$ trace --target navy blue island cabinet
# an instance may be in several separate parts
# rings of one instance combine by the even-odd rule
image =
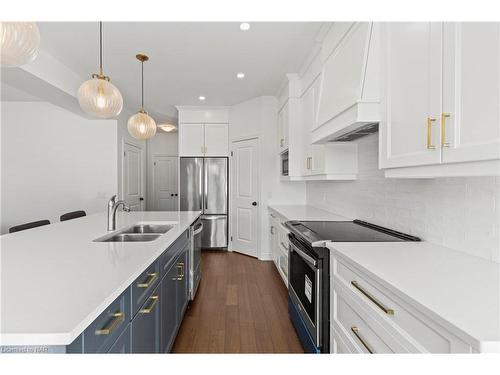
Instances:
[[[83,353],[167,353],[171,350],[180,326],[188,304],[188,272],[189,250],[191,245],[189,228],[145,270],[134,282],[69,345],[65,347],[49,347],[48,352]]]

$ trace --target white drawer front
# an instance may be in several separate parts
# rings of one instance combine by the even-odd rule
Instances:
[[[352,294],[353,299],[362,305],[366,311],[372,315],[377,324],[371,325],[373,329],[387,332],[397,339],[409,352],[429,352],[434,353],[469,352],[471,348],[467,344],[411,307],[377,283],[353,267],[347,265],[335,257],[333,261],[333,273],[335,282],[342,283],[347,291]]]
[[[365,321],[349,304],[341,295],[337,295],[335,309],[334,318],[343,333],[347,335],[352,343],[356,346],[359,352],[366,353],[393,353],[393,350],[389,346]]]

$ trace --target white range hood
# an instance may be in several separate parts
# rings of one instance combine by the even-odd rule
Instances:
[[[312,134],[312,142],[316,144],[339,141],[352,141],[362,136],[376,132],[380,118],[379,67],[379,29],[377,25],[363,22],[354,24],[334,51],[325,59],[321,72],[317,116]]]

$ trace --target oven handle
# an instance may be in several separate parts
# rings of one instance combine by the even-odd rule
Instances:
[[[295,251],[302,259],[313,267],[315,267],[317,266],[317,262],[310,256],[301,250],[296,246],[293,244],[291,244],[290,250],[293,251]]]

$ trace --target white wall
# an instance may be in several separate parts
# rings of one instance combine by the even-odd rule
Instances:
[[[6,233],[11,226],[36,220],[48,219],[52,222],[58,222],[61,214],[76,210],[85,210],[88,214],[105,210],[108,199],[117,190],[117,120],[88,120],[46,102],[1,102],[1,232]]]
[[[352,218],[356,218],[415,235],[427,241],[466,252],[475,256],[500,262],[500,177],[441,178],[431,179],[385,179],[382,171],[378,170],[378,134],[358,139],[359,163],[359,173],[358,180],[350,182],[307,182],[307,203]]]
[[[152,198],[154,193],[153,190],[154,186],[153,175],[153,156],[171,156],[178,157],[178,132],[171,133],[167,133],[159,129],[158,130],[155,136],[147,141],[147,176],[146,180],[147,190],[147,210],[153,210],[152,204],[153,202]]]
[[[233,140],[255,137],[259,137],[261,173],[260,232],[261,236],[260,247],[260,259],[271,259],[268,235],[268,221],[267,204],[271,203],[305,204],[305,184],[301,182],[281,182],[279,176],[279,153],[277,139],[277,101],[275,97],[267,96],[262,96],[244,102],[231,107],[229,131],[230,145]]]

